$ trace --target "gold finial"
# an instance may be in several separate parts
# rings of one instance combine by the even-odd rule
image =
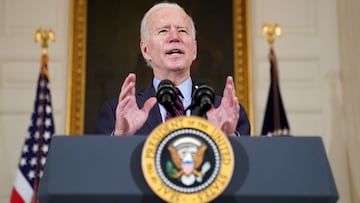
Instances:
[[[51,30],[46,30],[43,26],[36,31],[34,36],[35,42],[42,40],[42,44],[41,45],[43,54],[47,54],[48,45],[47,41],[50,40],[55,41],[55,33]]]
[[[263,36],[268,36],[268,42],[270,46],[271,47],[272,47],[275,39],[274,40],[274,35],[281,37],[282,35],[282,29],[280,25],[276,24],[274,24],[270,21],[265,23],[264,23],[262,27],[261,34]]]

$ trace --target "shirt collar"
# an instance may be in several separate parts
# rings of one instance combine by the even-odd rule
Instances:
[[[178,85],[176,87],[180,90],[182,95],[183,95],[183,99],[186,101],[191,101],[192,87],[192,80],[190,76],[189,78],[185,80],[185,81]],[[153,79],[153,85],[155,90],[157,91],[158,86],[161,81],[155,77]]]

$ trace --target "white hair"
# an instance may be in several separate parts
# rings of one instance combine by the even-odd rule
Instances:
[[[160,3],[156,4],[147,11],[144,16],[141,22],[140,33],[141,40],[145,40],[144,41],[148,40],[149,36],[148,24],[148,20],[149,16],[159,9],[168,8],[174,8],[182,10],[188,16],[190,20],[191,24],[192,33],[191,33],[195,40],[196,34],[194,23],[192,18],[186,12],[183,8],[176,3],[172,3],[164,2],[162,3]]]

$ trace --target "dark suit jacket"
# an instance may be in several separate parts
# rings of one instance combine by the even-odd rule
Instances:
[[[118,99],[114,99],[105,103],[99,117],[97,124],[96,130],[95,134],[106,134],[110,135],[114,129],[116,116],[115,116],[117,104],[118,104]],[[144,125],[134,134],[141,135],[148,135],[157,126],[162,123],[161,115],[160,112],[159,107],[156,103],[153,108],[150,110],[148,118]],[[237,131],[242,135],[250,135],[250,126],[246,111],[240,103],[240,114],[237,127]],[[156,95],[156,93],[152,85],[149,85],[145,90],[137,93],[136,96],[137,103],[139,108],[142,108],[146,100]],[[221,102],[221,96],[216,96],[214,103],[215,107],[219,106]],[[190,113],[193,115],[198,115],[199,109],[195,109]]]

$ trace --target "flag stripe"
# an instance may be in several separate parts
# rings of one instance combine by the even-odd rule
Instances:
[[[12,203],[25,203],[23,199],[21,197],[17,192],[15,188],[13,188],[13,189],[10,201]]]

